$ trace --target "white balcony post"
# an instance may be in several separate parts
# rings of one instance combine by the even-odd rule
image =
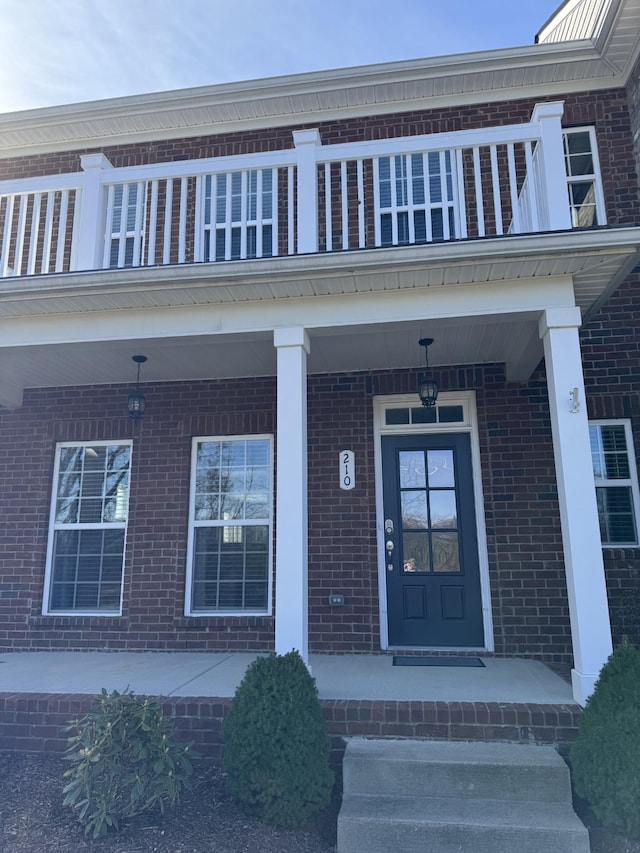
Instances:
[[[277,495],[276,518],[276,593],[275,652],[282,655],[296,649],[308,666],[308,535],[307,480],[307,380],[306,361],[309,350],[309,339],[305,328],[277,328],[274,333],[274,345],[277,350]]]
[[[299,254],[318,252],[318,192],[317,169],[317,150],[320,146],[320,135],[317,129],[293,131],[293,137],[297,160],[297,250]]]
[[[591,693],[600,671],[612,650],[608,604],[591,456],[578,329],[581,323],[579,308],[547,309],[540,321],[539,332],[543,340],[560,511],[574,660],[572,679],[574,698],[583,706]]]
[[[566,230],[572,227],[568,196],[566,171],[564,159],[562,126],[561,119],[564,111],[562,102],[535,104],[531,120],[532,124],[538,124],[541,138],[542,154],[540,183],[543,188],[547,207],[543,219],[550,230]]]
[[[75,213],[74,244],[72,255],[72,269],[83,270],[101,269],[103,261],[103,242],[105,238],[105,224],[106,209],[102,184],[103,172],[113,166],[102,153],[81,155],[81,167],[84,173],[78,208]]]

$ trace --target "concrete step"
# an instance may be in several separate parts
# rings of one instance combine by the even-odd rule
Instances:
[[[499,743],[358,739],[348,740],[343,766],[343,801],[338,820],[338,853],[486,853],[589,853],[588,832],[573,811],[568,767],[552,747]]]
[[[452,797],[571,803],[571,793],[568,766],[553,747],[502,743],[356,739],[349,740],[343,766],[345,792],[351,790],[359,794],[405,796],[409,792],[418,797]]]
[[[513,802],[485,799],[394,797],[349,795],[344,799],[338,822],[338,853],[489,853],[589,853],[588,832],[568,805],[536,802]]]

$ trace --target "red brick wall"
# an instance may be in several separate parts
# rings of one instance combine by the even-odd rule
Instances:
[[[28,391],[23,409],[0,414],[0,648],[91,648],[257,650],[273,647],[272,618],[217,619],[183,617],[190,447],[192,435],[271,433],[275,431],[275,380],[160,384],[148,389],[149,412],[135,431],[132,499],[125,578],[125,609],[122,617],[44,617],[40,615],[55,441],[117,439],[132,436],[132,425],[123,414],[127,390],[118,387]],[[566,598],[545,384],[541,373],[525,386],[506,386],[500,365],[442,371],[439,376],[443,390],[477,388],[493,612],[497,654],[536,656],[565,667],[571,661]],[[312,377],[310,384],[310,638],[312,650],[378,652],[380,643],[371,410],[372,394],[404,393],[415,389],[415,372]],[[630,417],[639,442],[638,363],[639,281],[632,277],[583,332],[589,411],[593,417]],[[596,123],[610,225],[638,222],[638,187],[626,95],[622,90],[567,97],[565,124]],[[533,101],[444,109],[319,124],[325,143],[449,130],[528,120]],[[105,149],[114,166],[254,151],[291,145],[290,128]],[[0,178],[77,170],[78,153],[44,155],[0,162]],[[638,550],[605,552],[613,604],[624,603],[630,585],[637,585]],[[358,487],[352,492],[341,492],[334,483],[337,452],[345,446],[355,450],[358,461]],[[328,607],[328,592],[344,593],[345,607]]]
[[[0,600],[0,648],[64,649],[105,648],[200,650],[259,650],[273,647],[273,622],[270,617],[224,618],[183,616],[191,438],[195,435],[273,433],[275,429],[275,379],[245,380],[147,386],[147,415],[135,428],[124,413],[127,389],[116,387],[27,391],[23,409],[0,413],[0,510],[5,534],[0,548],[3,594]],[[487,366],[438,372],[442,389],[477,389],[496,647],[498,654],[536,656],[563,666],[570,662],[568,623],[545,386],[541,380],[522,388],[505,385],[501,366]],[[413,392],[417,371],[391,371],[374,374],[313,376],[309,382],[310,644],[313,651],[376,652],[380,650],[373,452],[372,395]],[[121,617],[40,616],[53,459],[56,441],[122,439],[133,435],[134,444],[130,517],[124,591],[124,611]],[[338,451],[346,447],[355,451],[358,462],[357,487],[351,492],[340,491],[335,473]],[[328,606],[330,591],[345,595],[344,607]]]
[[[563,123],[567,126],[591,123],[596,125],[609,224],[628,224],[637,222],[638,189],[627,95],[624,89],[614,89],[594,93],[566,95]],[[445,132],[529,121],[536,99],[416,111],[328,122],[315,122],[305,125],[319,128],[323,144],[338,143],[411,135]],[[292,129],[300,129],[300,124],[292,127],[230,133],[184,139],[108,146],[101,150],[116,167],[250,153],[292,148]],[[97,149],[87,151],[52,153],[0,160],[0,180],[78,171],[80,167],[80,155]]]
[[[632,72],[627,87],[631,127],[634,144],[636,163],[640,165],[640,60],[638,60],[635,67]]]
[[[197,650],[257,650],[273,648],[273,621],[271,617],[223,618],[183,616],[191,437],[197,435],[275,433],[275,379],[147,385],[148,410],[143,421],[135,427],[124,414],[127,388],[117,387],[27,391],[23,409],[0,413],[0,517],[4,523],[0,546],[0,648],[63,649],[106,648]],[[476,389],[496,653],[538,657],[563,668],[571,662],[567,604],[546,388],[542,372],[524,386],[507,385],[500,364],[437,371],[442,390]],[[315,651],[376,653],[380,649],[372,412],[373,396],[414,391],[416,370],[311,377],[309,382],[310,646]],[[124,611],[121,617],[40,616],[53,460],[56,441],[130,438],[134,441],[131,506],[125,576]],[[640,439],[640,345],[637,332],[640,285],[637,278],[628,281],[583,333],[588,400],[591,417],[631,417],[637,443]],[[605,551],[613,608],[623,606],[639,575],[638,549]],[[358,467],[356,488],[349,492],[339,490],[335,473],[338,452],[345,447],[355,451]],[[344,594],[345,605],[338,608],[327,603],[330,592]],[[615,353],[612,343],[614,333],[621,345]]]
[[[585,326],[581,334],[589,416],[594,419],[619,418],[630,419],[635,445],[636,462],[640,461],[640,268],[626,280],[598,314]],[[635,643],[640,643],[640,549],[606,548],[604,554],[614,637],[617,641],[626,633]]]
[[[344,736],[419,737],[452,740],[506,740],[514,742],[555,744],[565,747],[575,739],[579,714],[578,706],[472,702],[412,702],[364,700],[323,700],[323,714],[331,741],[331,760],[338,766],[344,750]],[[85,695],[0,693],[0,750],[36,752],[63,752],[67,746],[66,736],[60,729],[89,711],[93,698]],[[191,743],[202,756],[220,762],[223,750],[222,727],[231,703],[229,698],[195,697],[176,697],[162,700],[163,712],[174,719],[177,740]]]

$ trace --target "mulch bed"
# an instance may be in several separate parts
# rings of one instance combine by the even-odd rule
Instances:
[[[202,761],[197,763],[192,790],[184,793],[178,806],[164,815],[140,815],[119,831],[100,841],[89,840],[69,808],[62,808],[63,773],[68,765],[60,756],[22,753],[0,752],[0,852],[5,853],[79,853],[84,850],[99,853],[245,853],[330,853],[335,850],[336,803],[300,830],[278,830],[245,815],[224,793],[224,775],[218,766]]]
[[[0,852],[5,853],[79,853],[86,850],[95,853],[262,853],[335,853],[335,829],[339,802],[335,802],[324,812],[303,828],[294,830],[275,829],[245,815],[225,794],[223,773],[218,766],[203,761],[197,764],[193,787],[184,794],[178,806],[164,815],[141,815],[122,828],[120,832],[100,841],[89,840],[70,810],[62,807],[62,775],[67,765],[59,755],[0,752]],[[576,809],[590,831],[591,853],[640,853],[640,841],[629,841],[600,827],[583,803],[577,802]]]

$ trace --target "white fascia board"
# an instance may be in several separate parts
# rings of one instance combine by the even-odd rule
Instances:
[[[350,274],[355,278],[373,272],[391,273],[414,268],[421,270],[455,264],[459,266],[568,255],[595,255],[599,253],[630,255],[640,247],[640,226],[590,231],[564,231],[494,238],[437,244],[367,249],[351,253],[318,253],[254,260],[129,268],[125,269],[89,271],[3,279],[0,294],[0,303],[28,297],[42,299],[63,295],[72,296],[109,294],[121,292],[148,292],[153,289],[210,287],[254,284],[257,288],[268,282],[280,282],[284,280],[321,279]]]
[[[465,285],[448,288],[434,288],[316,297],[312,299],[289,299],[285,301],[235,303],[222,306],[145,309],[47,317],[29,317],[0,321],[0,348],[60,344],[220,335],[262,334],[285,328],[305,328],[311,335],[322,330],[413,321],[420,316],[435,319],[477,318],[517,315],[537,315],[545,309],[575,307],[571,277],[565,276],[531,280]]]
[[[527,98],[538,98],[623,85],[625,81],[606,62],[590,41],[530,46],[374,65],[236,83],[10,113],[0,117],[0,158],[130,143],[279,127],[432,108]],[[510,71],[543,69],[551,65],[555,72],[547,83],[534,82],[545,74],[534,74],[520,84],[485,88],[488,74],[501,79]],[[423,83],[427,81],[441,81],[442,94],[399,98],[397,92],[385,98],[385,88]],[[576,62],[594,65],[581,79],[576,80]],[[455,85],[447,86],[446,80],[456,78]],[[233,106],[230,118],[224,106]]]

